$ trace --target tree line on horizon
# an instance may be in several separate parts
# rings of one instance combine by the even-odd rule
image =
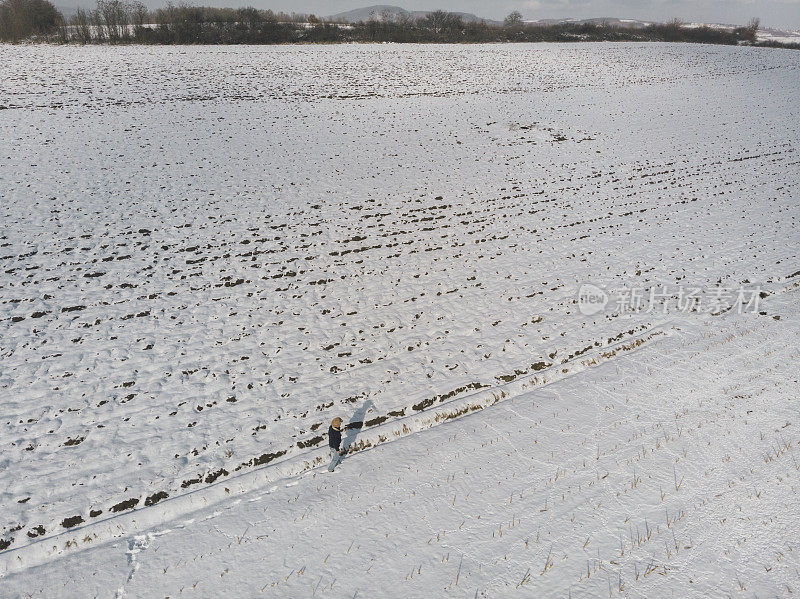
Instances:
[[[408,14],[392,15],[387,12],[357,23],[325,21],[312,14],[290,14],[252,8],[219,8],[168,3],[164,8],[150,10],[139,0],[97,0],[96,8],[89,10],[79,8],[67,21],[49,0],[0,0],[0,40],[14,42],[26,40],[69,43],[156,44],[268,44],[366,42],[433,43],[615,41],[652,41],[724,44],[779,45],[757,42],[758,20],[754,18],[748,25],[730,30],[704,26],[688,27],[678,19],[634,29],[606,23],[572,23],[540,24],[525,23],[520,12],[513,11],[500,26],[479,22],[465,22],[459,14],[438,10],[417,19]]]

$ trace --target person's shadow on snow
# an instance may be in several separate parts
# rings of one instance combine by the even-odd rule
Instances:
[[[346,426],[347,431],[342,443],[342,448],[349,453],[349,448],[355,441],[364,423],[367,414],[374,406],[372,400],[367,400],[352,416]]]

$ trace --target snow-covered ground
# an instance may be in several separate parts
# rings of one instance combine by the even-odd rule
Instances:
[[[635,354],[581,373],[557,385],[522,394],[464,418],[351,456],[331,475],[319,469],[182,517],[174,518],[130,536],[5,578],[7,596],[153,596],[396,597],[623,596],[634,597],[789,596],[798,586],[800,510],[796,491],[800,478],[797,382],[800,294],[797,286],[774,302],[787,321],[750,315],[677,326],[669,336]]]
[[[784,30],[767,29],[758,31],[758,41],[771,41],[783,44],[800,44],[800,31],[790,30]]]
[[[792,51],[662,44],[565,45],[113,48],[3,47],[0,83],[0,178],[1,214],[0,362],[0,595],[166,595],[185,594],[381,596],[552,594],[596,595],[784,594],[798,584],[796,482],[798,300],[800,67]],[[327,458],[325,429],[336,414],[350,424],[344,438],[356,450],[330,478],[318,468]],[[583,285],[595,285],[611,298],[606,308],[588,316],[577,301]],[[633,311],[622,301],[631,290],[666,292],[654,309]],[[698,290],[695,311],[680,310],[688,290]],[[741,307],[738,290],[760,303]]]

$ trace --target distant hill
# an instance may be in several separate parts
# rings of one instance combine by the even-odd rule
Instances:
[[[547,26],[566,23],[583,24],[594,24],[598,25],[603,24],[636,29],[645,27],[651,24],[652,22],[629,19],[624,19],[609,17],[598,17],[600,18],[577,19],[545,19],[524,21],[526,24]]]
[[[379,20],[387,19],[390,20],[395,20],[399,17],[415,19],[422,18],[434,11],[409,11],[401,7],[390,5],[374,5],[367,7],[343,12],[332,15],[326,18],[326,20],[340,21],[353,23],[362,21],[366,21],[372,18]],[[460,16],[464,22],[483,22],[490,25],[497,25],[501,24],[500,22],[480,17],[470,13],[449,11]]]

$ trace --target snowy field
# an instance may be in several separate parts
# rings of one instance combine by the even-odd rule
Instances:
[[[798,349],[800,345],[800,155],[800,62],[792,51],[674,44],[116,48],[1,47],[0,82],[0,596],[470,596],[787,596],[800,588]],[[329,476],[326,428],[334,415],[343,417],[352,454]],[[605,290],[609,302],[595,313],[579,300],[579,289]]]

